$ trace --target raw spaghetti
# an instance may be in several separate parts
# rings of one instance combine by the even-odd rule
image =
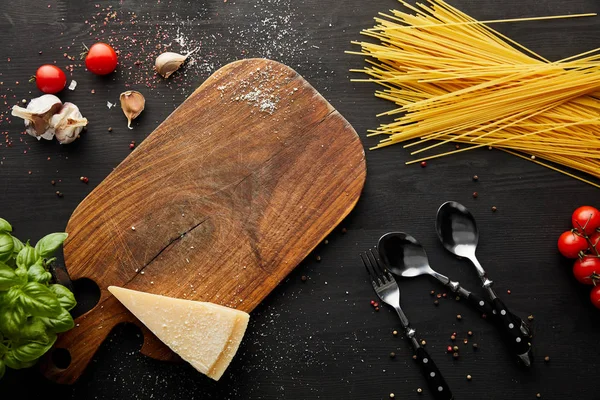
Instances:
[[[399,115],[394,121],[369,132],[369,136],[387,135],[374,149],[416,139],[404,146],[419,156],[408,164],[483,147],[493,147],[530,160],[598,187],[600,185],[551,165],[556,164],[600,178],[600,48],[555,62],[548,60],[489,27],[493,23],[593,16],[597,14],[585,14],[505,20],[478,21],[441,0],[429,0],[427,4],[412,5],[400,0],[412,13],[395,10],[376,19],[377,25],[361,33],[379,42],[352,42],[361,46],[361,52],[348,52],[368,56],[367,61],[370,65],[354,72],[367,73],[371,78],[353,80],[375,82],[386,88],[376,92],[376,96],[393,102],[399,107],[380,115]],[[448,152],[426,154],[449,142],[473,145]]]

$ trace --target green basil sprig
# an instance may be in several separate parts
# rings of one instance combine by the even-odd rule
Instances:
[[[4,219],[0,218],[0,380],[8,368],[19,369],[33,366],[39,358],[53,346],[57,338],[57,334],[73,328],[74,322],[69,311],[77,304],[73,293],[65,286],[52,282],[52,275],[47,267],[56,259],[50,256],[58,250],[67,237],[67,233],[53,233],[45,236],[32,247],[28,242],[24,243],[12,235],[12,226]]]

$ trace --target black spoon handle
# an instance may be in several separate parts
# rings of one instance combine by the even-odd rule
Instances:
[[[508,343],[512,351],[517,354],[521,361],[527,366],[531,365],[532,360],[530,338],[522,332],[521,325],[524,324],[521,319],[509,311],[505,304],[500,299],[496,297],[492,302],[495,317],[500,325],[500,329],[505,339]]]
[[[480,312],[487,317],[492,317],[494,308],[490,303],[483,298],[471,292],[468,296],[467,299],[470,304]]]
[[[444,378],[432,359],[423,347],[416,348],[417,361],[421,368],[423,374],[433,395],[434,399],[439,400],[453,400],[454,398]]]

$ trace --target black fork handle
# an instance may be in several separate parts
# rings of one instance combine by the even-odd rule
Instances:
[[[420,367],[435,400],[453,400],[454,398],[447,383],[431,357],[423,347],[419,347],[416,351],[417,361],[419,363]]]

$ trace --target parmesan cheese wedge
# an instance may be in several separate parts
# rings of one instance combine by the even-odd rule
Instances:
[[[246,330],[250,315],[241,311],[212,303],[187,300],[152,294],[109,285],[108,290],[131,312],[163,342],[183,359],[189,363],[200,372],[215,380],[219,380],[232,360],[238,349]]]

